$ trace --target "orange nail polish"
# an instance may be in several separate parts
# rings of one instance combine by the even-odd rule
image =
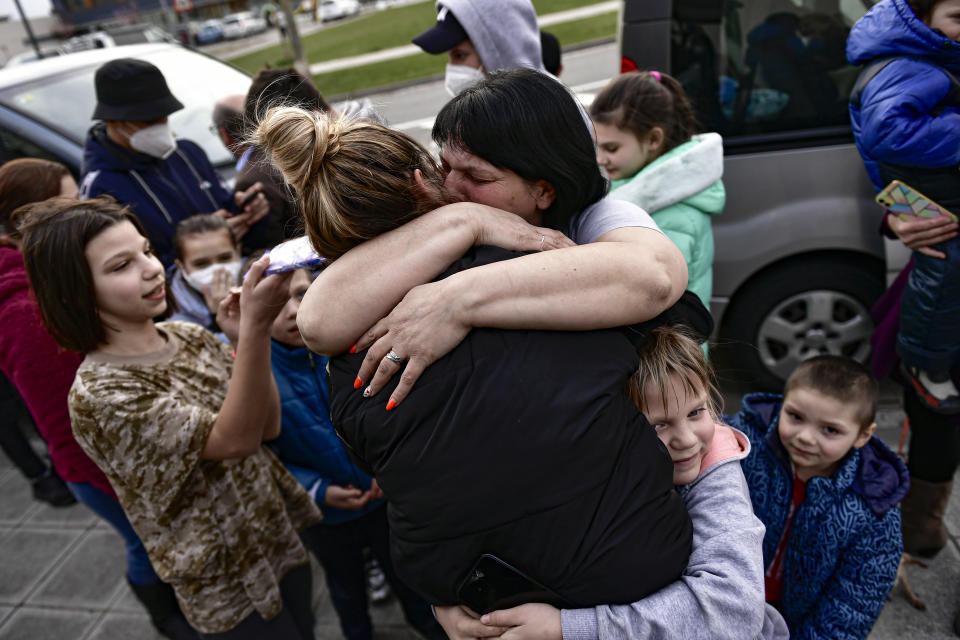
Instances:
[[[357,351],[357,345],[355,344],[353,345],[352,345],[349,351],[350,354],[355,354]]]
[[[391,398],[388,402],[386,406],[386,410],[389,411],[396,407],[396,402]]]
[[[363,384],[360,378],[358,376],[355,380],[354,385],[354,389],[359,389],[362,384]]]

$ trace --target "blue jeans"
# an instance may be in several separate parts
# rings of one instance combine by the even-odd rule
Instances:
[[[68,486],[76,498],[113,526],[122,537],[126,545],[127,577],[131,585],[142,586],[154,584],[160,581],[151,564],[142,542],[130,524],[118,501],[90,483],[73,483],[67,482]]]

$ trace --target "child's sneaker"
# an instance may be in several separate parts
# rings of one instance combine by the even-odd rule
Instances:
[[[391,592],[383,572],[375,558],[369,558],[366,562],[365,570],[368,590],[372,604],[378,604],[383,603],[390,599]]]
[[[955,385],[949,372],[933,372],[902,364],[902,369],[919,397],[934,412],[944,414],[953,414],[960,413],[960,392]]]

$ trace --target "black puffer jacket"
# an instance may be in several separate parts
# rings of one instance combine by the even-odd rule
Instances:
[[[677,579],[688,560],[692,530],[684,505],[673,488],[671,459],[654,431],[623,392],[624,383],[638,365],[635,348],[623,331],[559,332],[476,329],[450,353],[427,369],[403,404],[389,413],[384,408],[396,381],[369,400],[352,388],[363,354],[337,356],[331,362],[330,400],[334,425],[353,453],[368,466],[388,498],[393,558],[402,578],[432,603],[457,603],[456,588],[480,554],[491,553],[511,564],[576,606],[633,602]],[[445,274],[518,255],[483,246],[469,253]]]

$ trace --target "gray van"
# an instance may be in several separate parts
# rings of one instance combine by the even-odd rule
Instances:
[[[885,288],[885,243],[877,232],[882,213],[853,142],[846,101],[860,70],[847,64],[844,51],[849,28],[874,4],[874,0],[625,0],[621,32],[622,69],[664,69],[684,84],[703,129],[720,132],[725,142],[726,209],[713,223],[716,246],[712,311],[718,323],[720,349],[730,349],[729,365],[752,383],[774,387],[803,359],[822,353],[844,354],[866,361],[873,324],[868,310]]]

